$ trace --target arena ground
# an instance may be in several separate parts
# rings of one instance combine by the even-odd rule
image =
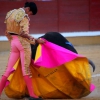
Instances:
[[[94,92],[93,92],[89,95],[86,97],[80,99],[85,100],[100,100],[100,45],[83,45],[81,46],[75,46],[76,50],[77,48],[78,53],[83,55],[90,59],[95,63],[96,67],[96,69],[94,73],[93,74],[92,69],[91,67],[92,79],[92,84],[93,82],[96,86],[96,88]],[[7,63],[9,52],[9,51],[1,51],[0,54],[0,78],[2,74],[4,71]],[[16,99],[12,99],[7,97],[4,92],[3,92],[1,96],[0,100],[18,100]],[[26,98],[22,99],[18,99],[21,100],[29,100]],[[51,100],[53,100],[52,98]]]

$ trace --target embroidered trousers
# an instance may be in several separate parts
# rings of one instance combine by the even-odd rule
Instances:
[[[30,66],[31,58],[31,48],[29,43],[25,40],[24,39],[24,38],[18,36],[12,35],[11,46],[11,50],[8,62],[6,70],[4,73],[4,76],[8,77],[11,72],[12,69],[15,64],[20,57],[21,63],[21,64],[23,76],[28,75],[30,75],[31,72],[30,71],[29,64]]]

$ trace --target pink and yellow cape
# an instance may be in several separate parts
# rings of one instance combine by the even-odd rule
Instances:
[[[37,48],[35,59],[35,60],[31,62],[30,66],[32,73],[32,83],[34,87],[34,90],[33,90],[37,96],[41,96],[42,98],[51,99],[61,99],[76,98],[80,98],[89,94],[93,90],[89,90],[91,89],[91,77],[90,66],[86,57],[81,56],[78,54],[72,52],[64,48],[50,42],[49,43],[47,40],[45,44],[39,44]],[[28,93],[28,92],[22,75],[20,59],[19,59],[14,66],[12,70],[12,72],[8,78],[8,82],[6,87],[5,90],[6,95],[11,98],[21,98],[29,94]]]

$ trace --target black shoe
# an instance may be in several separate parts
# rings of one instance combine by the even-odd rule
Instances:
[[[29,97],[29,100],[44,100],[41,98],[37,98]]]

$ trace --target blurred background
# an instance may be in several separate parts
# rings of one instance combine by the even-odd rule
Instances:
[[[5,50],[9,50],[9,43],[7,42],[7,38],[4,36],[5,28],[6,30],[4,21],[6,14],[9,10],[16,9],[23,7],[25,2],[30,1],[28,2],[32,1],[36,3],[38,8],[38,12],[35,16],[31,16],[30,27],[30,34],[34,36],[32,37],[38,38],[39,36],[48,32],[55,31],[59,32],[64,36],[71,42],[75,45],[91,45],[96,44],[96,45],[100,44],[100,0],[0,0],[0,44],[1,48],[0,51]]]
[[[27,1],[34,1],[37,5],[38,9],[38,13],[34,16],[31,17],[30,26],[30,34],[46,33],[46,32],[50,31],[67,32],[71,32],[88,31],[99,31],[100,29],[100,0],[0,0],[0,35],[2,35],[4,34],[5,26],[4,21],[6,14],[9,10],[16,9],[24,6],[24,3]]]

